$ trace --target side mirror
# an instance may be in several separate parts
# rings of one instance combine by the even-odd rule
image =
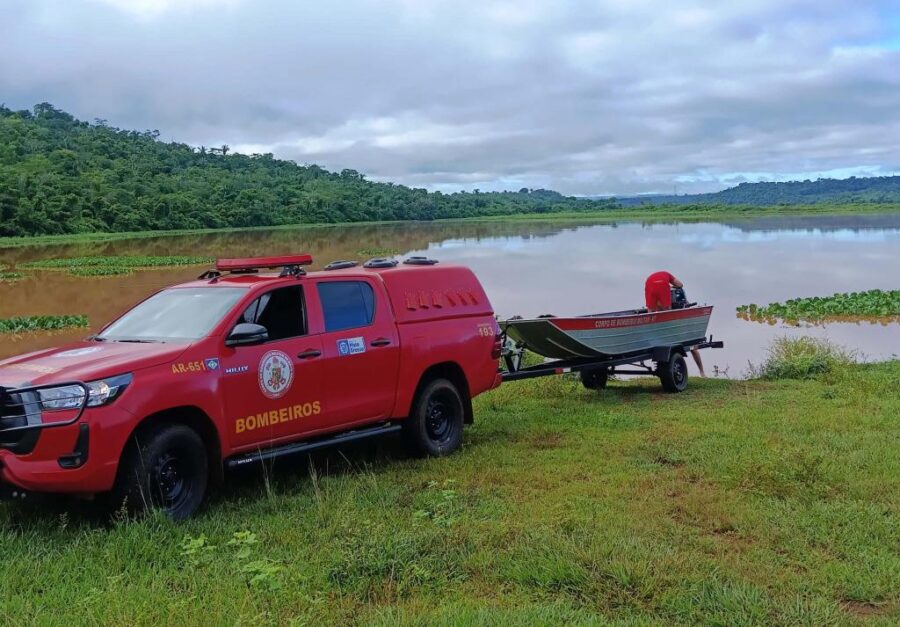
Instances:
[[[238,346],[259,344],[268,340],[268,333],[265,327],[257,324],[249,323],[239,323],[233,329],[225,341],[225,346]]]

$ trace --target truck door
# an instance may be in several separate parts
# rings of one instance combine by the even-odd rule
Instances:
[[[275,288],[261,295],[246,308],[236,323],[248,322],[262,325],[268,330],[268,341],[257,345],[229,347],[224,345],[221,353],[222,385],[225,415],[231,432],[227,434],[232,447],[245,447],[249,445],[267,445],[278,441],[293,439],[309,430],[323,408],[321,336],[308,334],[303,285]]]
[[[325,364],[325,382],[327,411],[326,420],[332,427],[379,420],[390,416],[395,402],[399,361],[399,339],[394,317],[382,285],[373,279],[356,278],[351,279],[319,280],[316,285],[324,326],[322,341]]]

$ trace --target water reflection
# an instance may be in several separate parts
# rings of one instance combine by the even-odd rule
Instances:
[[[900,269],[900,214],[851,217],[766,218],[721,222],[627,222],[596,224],[564,224],[548,222],[490,222],[352,226],[218,233],[0,250],[0,263],[13,265],[34,259],[94,255],[170,255],[246,256],[311,251],[320,266],[334,259],[360,258],[358,250],[389,247],[407,254],[423,254],[471,266],[483,281],[497,312],[503,316],[551,313],[571,315],[620,309],[642,304],[644,277],[657,269],[668,269],[685,282],[689,298],[717,306],[709,330],[726,343],[726,350],[707,353],[709,362],[738,376],[750,361],[759,361],[770,338],[782,334],[822,335],[877,359],[900,353],[900,327],[843,323],[810,328],[761,325],[737,319],[734,307],[747,303],[763,304],[795,297],[879,288],[895,290]],[[0,317],[41,314],[86,313],[95,329],[158,287],[195,277],[202,268],[179,268],[140,272],[134,276],[84,279],[57,272],[36,272],[18,284],[0,284]],[[0,336],[0,357],[32,350],[86,335],[80,330],[56,335]]]
[[[872,214],[870,215],[844,216],[820,216],[816,217],[800,216],[776,217],[762,217],[740,221],[725,221],[726,225],[745,231],[783,232],[798,231],[813,231],[819,233],[827,233],[835,231],[850,231],[860,233],[878,231],[893,231],[895,235],[900,228],[900,216],[896,214]]]

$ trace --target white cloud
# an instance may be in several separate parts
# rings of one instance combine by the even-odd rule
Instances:
[[[347,0],[340,2],[201,0],[8,0],[0,6],[0,94],[7,105],[24,107],[47,100],[87,120],[98,116],[124,128],[159,128],[165,138],[250,152],[266,152],[335,169],[353,168],[379,179],[445,190],[464,188],[551,187],[571,194],[659,191],[706,191],[759,172],[779,177],[838,171],[887,172],[900,168],[900,52],[885,42],[895,42],[896,4],[890,0],[737,0],[713,5],[702,0],[574,0],[565,3],[503,0]]]
[[[182,13],[205,9],[223,9],[235,6],[240,0],[90,0],[90,1],[106,5],[124,13],[140,18],[146,19],[157,18],[171,12],[178,12]]]

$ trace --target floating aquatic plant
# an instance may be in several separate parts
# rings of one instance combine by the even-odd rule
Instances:
[[[131,274],[136,269],[171,267],[206,264],[212,262],[213,258],[194,256],[88,256],[80,257],[39,260],[20,264],[20,267],[47,270],[66,270],[74,276],[91,277],[124,275]]]
[[[887,291],[877,289],[861,292],[837,293],[832,296],[791,299],[782,303],[778,302],[762,306],[755,304],[743,305],[736,308],[738,316],[747,320],[762,321],[774,321],[779,319],[791,322],[815,322],[831,320],[868,320],[877,321],[900,317],[900,290],[891,290]]]
[[[208,257],[190,256],[89,256],[80,257],[39,260],[20,264],[21,267],[39,269],[67,269],[104,266],[111,267],[144,268],[195,265],[210,263],[214,260]]]
[[[75,276],[90,277],[115,276],[126,275],[134,274],[134,269],[126,266],[83,266],[70,268],[68,273]]]
[[[364,257],[389,257],[397,255],[401,253],[399,249],[391,247],[381,247],[375,246],[373,247],[363,248],[356,251],[359,256]]]
[[[18,333],[38,331],[56,330],[69,328],[88,327],[88,318],[83,315],[41,315],[39,316],[23,316],[0,319],[0,333]]]
[[[0,264],[0,282],[10,282],[17,281],[23,278],[23,274],[13,271],[9,270],[9,267],[2,264]]]

